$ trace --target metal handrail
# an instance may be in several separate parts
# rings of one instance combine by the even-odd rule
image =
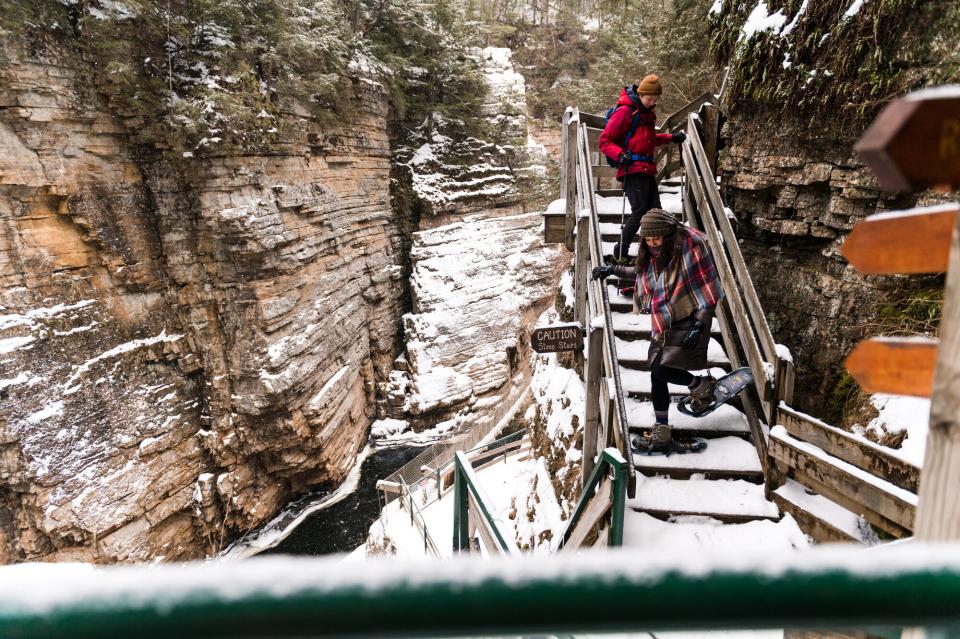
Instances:
[[[144,639],[231,637],[336,637],[487,636],[681,630],[788,628],[862,628],[880,635],[908,625],[951,630],[956,638],[960,617],[960,544],[911,544],[863,552],[848,547],[816,548],[802,553],[760,552],[748,547],[737,553],[699,553],[693,562],[682,554],[622,549],[554,556],[531,556],[486,559],[463,557],[428,564],[408,561],[343,563],[342,558],[268,557],[243,561],[78,570],[78,565],[10,566],[0,568],[0,636],[46,639],[88,639],[136,634]]]
[[[608,448],[603,451],[586,484],[557,546],[557,550],[563,549],[587,508],[588,504],[593,497],[601,482],[605,479],[613,482],[613,500],[611,509],[612,517],[608,540],[608,545],[613,547],[622,545],[623,536],[624,511],[626,500],[627,478],[627,462],[616,448]],[[609,477],[612,471],[613,477]]]
[[[410,515],[411,522],[411,526],[419,531],[424,542],[424,550],[437,558],[442,557],[438,547],[432,538],[427,527],[426,522],[409,486],[401,479],[400,483],[401,489],[401,496],[400,503],[402,508],[404,501],[403,497],[406,497]]]
[[[517,556],[520,552],[512,537],[504,532],[495,518],[491,515],[488,507],[493,502],[482,489],[470,462],[462,451],[458,451],[455,456],[453,550],[457,552],[470,552],[470,529],[471,495],[476,506],[477,523],[482,532],[487,532],[486,536],[494,542],[495,547],[485,549],[489,552],[497,550],[502,553]]]

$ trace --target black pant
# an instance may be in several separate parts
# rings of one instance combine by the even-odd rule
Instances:
[[[624,181],[624,192],[631,209],[631,214],[622,230],[619,245],[619,250],[614,251],[617,257],[628,256],[629,248],[640,226],[643,215],[651,208],[661,208],[661,204],[656,180],[653,176],[642,173],[626,174]]]
[[[669,383],[688,386],[694,383],[695,376],[685,370],[660,365],[661,354],[658,354],[651,366],[651,390],[654,410],[662,412],[669,410],[670,396],[668,387]]]

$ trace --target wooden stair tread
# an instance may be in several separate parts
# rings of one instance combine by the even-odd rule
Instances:
[[[712,480],[695,478],[680,482],[660,477],[638,478],[636,497],[627,501],[628,507],[644,512],[675,515],[708,516],[718,519],[728,518],[750,520],[760,519],[779,520],[780,513],[776,505],[766,499],[763,486],[742,480]]]
[[[704,517],[717,520],[725,524],[740,524],[763,520],[776,522],[780,520],[780,516],[770,516],[746,514],[724,513],[689,511],[685,511],[674,509],[662,510],[647,508],[630,508],[635,512],[644,513],[663,521],[668,521],[673,518],[678,517]]]
[[[752,481],[763,481],[762,468],[755,449],[751,444],[738,437],[727,436],[712,439],[706,449],[699,453],[663,456],[633,455],[634,465],[637,471],[645,475],[661,475],[676,478],[689,478],[693,475],[702,474],[708,479],[746,479]]]

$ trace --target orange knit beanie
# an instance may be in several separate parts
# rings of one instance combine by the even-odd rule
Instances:
[[[653,74],[650,74],[645,77],[638,86],[637,93],[640,95],[662,95],[662,87],[661,82],[658,76]]]

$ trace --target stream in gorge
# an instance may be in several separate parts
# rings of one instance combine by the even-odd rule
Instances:
[[[302,521],[290,525],[295,527],[276,544],[262,550],[258,554],[319,555],[351,552],[365,542],[370,527],[379,515],[381,506],[375,483],[397,470],[423,450],[422,446],[392,446],[372,450],[362,463],[359,480],[356,489],[342,499],[311,513]],[[318,499],[322,499],[324,495],[317,495],[307,500],[299,500],[292,506],[301,505],[297,510],[303,510]]]

